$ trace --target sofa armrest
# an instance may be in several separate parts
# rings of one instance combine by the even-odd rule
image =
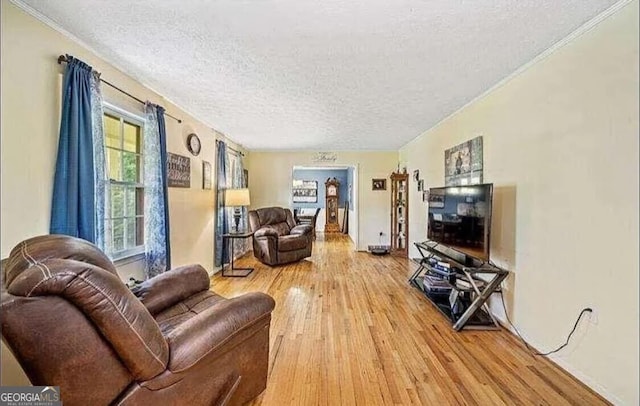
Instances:
[[[210,280],[207,272],[201,265],[189,265],[173,269],[150,279],[131,289],[135,296],[139,298],[144,305],[149,311],[154,316],[169,307],[195,294],[209,289],[210,285]]]
[[[311,225],[305,224],[301,224],[303,225],[298,225],[292,228],[290,232],[291,235],[305,235],[312,234],[313,232],[313,228]]]
[[[278,232],[274,229],[270,227],[265,227],[257,230],[254,234],[254,238],[269,237],[273,237],[277,239],[279,237]]]
[[[275,305],[273,298],[263,293],[256,292],[245,294],[235,298],[219,302],[181,325],[166,336],[170,351],[170,357],[168,369],[175,373],[188,369],[212,353],[237,336],[248,330],[258,322],[262,320],[270,320],[270,315]]]

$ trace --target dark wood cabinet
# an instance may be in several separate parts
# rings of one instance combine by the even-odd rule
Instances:
[[[397,173],[393,172],[390,177],[391,183],[391,231],[390,235],[391,239],[390,250],[391,254],[408,257],[408,241],[409,235],[408,218],[408,194],[409,190],[408,179],[409,175],[406,173]]]

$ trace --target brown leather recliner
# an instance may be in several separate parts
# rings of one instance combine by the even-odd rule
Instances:
[[[263,263],[271,266],[293,262],[311,256],[313,240],[313,227],[309,225],[297,225],[290,210],[278,207],[269,207],[249,211],[249,223],[253,234],[253,248],[254,256]]]
[[[274,300],[263,293],[251,293],[229,300],[209,291],[210,282],[207,272],[199,265],[181,267],[148,280],[131,290],[121,281],[112,262],[96,247],[86,241],[66,236],[48,235],[25,240],[13,249],[8,259],[3,261],[0,309],[3,340],[11,350],[34,385],[60,386],[64,405],[177,405],[244,404],[265,390],[268,368],[269,330]]]

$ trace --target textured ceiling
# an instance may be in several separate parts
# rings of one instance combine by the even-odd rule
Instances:
[[[398,149],[615,3],[615,0],[326,0],[321,2],[306,0],[110,0],[20,0],[84,42],[102,56],[206,123],[249,149],[380,150]]]

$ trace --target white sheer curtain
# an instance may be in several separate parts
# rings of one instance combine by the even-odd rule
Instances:
[[[243,160],[241,155],[230,151],[228,154],[228,160],[229,164],[227,174],[227,188],[241,188],[246,187],[246,182],[244,174],[244,169]],[[248,250],[249,239],[240,240],[240,239],[234,242],[234,257],[238,257],[244,255]],[[240,230],[248,230],[248,211],[246,207],[243,207],[239,227]],[[228,224],[228,229],[233,229],[233,208],[227,208],[229,211],[227,217]]]
[[[100,83],[100,74],[94,70],[90,83],[91,97],[92,131],[93,135],[94,169],[95,188],[96,224],[96,239],[95,243],[106,254],[110,257],[112,253],[111,238],[111,221],[106,220],[110,218],[110,202],[108,176],[106,166],[105,141],[104,137],[103,108],[103,100]]]
[[[166,155],[164,111],[161,107],[148,102],[145,107],[146,119],[144,130],[144,222],[145,248],[145,277],[151,278],[170,269],[170,255],[168,225],[168,219],[166,207],[166,184],[163,178],[166,174]]]

